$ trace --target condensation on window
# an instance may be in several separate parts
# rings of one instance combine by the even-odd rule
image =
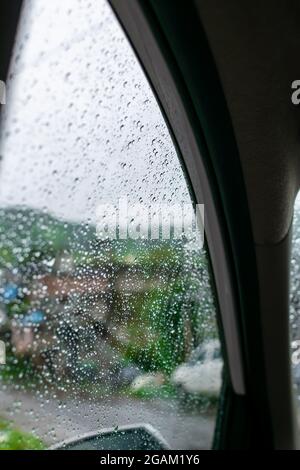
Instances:
[[[76,448],[152,448],[197,449],[211,447],[221,380],[222,363],[215,319],[216,312],[207,256],[193,218],[194,209],[186,180],[162,115],[140,66],[109,5],[103,0],[56,0],[48,1],[26,0],[24,5],[7,83],[7,95],[1,123],[0,156],[0,340],[6,344],[6,364],[0,366],[0,449],[39,449],[55,445],[68,447],[67,442],[92,432],[99,437],[78,442]],[[177,211],[187,214],[192,226],[183,234]]]
[[[291,261],[290,280],[290,324],[291,346],[291,353],[292,375],[294,388],[297,401],[297,407],[300,417],[300,195],[299,193],[295,201],[293,222],[292,245]]]

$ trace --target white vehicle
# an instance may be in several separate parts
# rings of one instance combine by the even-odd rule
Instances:
[[[203,393],[209,395],[218,395],[221,385],[221,376],[223,364],[220,352],[220,343],[216,340],[212,340],[203,344],[194,350],[189,361],[178,366],[174,371],[171,377],[171,381],[176,385],[181,387],[185,392],[193,394]]]

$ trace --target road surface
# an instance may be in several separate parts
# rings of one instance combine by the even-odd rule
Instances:
[[[148,423],[158,430],[173,449],[205,449],[210,447],[214,428],[214,419],[212,415],[202,416],[184,413],[178,410],[177,404],[171,401],[161,400],[142,400],[116,397],[108,398],[99,401],[84,399],[75,400],[67,398],[59,399],[55,396],[51,396],[51,392],[40,392],[30,393],[6,388],[0,381],[0,413],[1,417],[10,421],[24,431],[32,432],[38,436],[49,446],[70,438],[75,438],[86,432],[96,431],[104,428],[137,423]]]

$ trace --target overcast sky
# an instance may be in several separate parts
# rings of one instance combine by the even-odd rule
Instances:
[[[102,202],[116,202],[119,197],[127,196],[129,201],[147,203],[154,202],[185,203],[189,201],[188,191],[178,159],[160,111],[141,69],[121,29],[105,0],[28,0],[25,5],[11,67],[12,79],[8,82],[7,101],[1,135],[0,151],[3,158],[0,174],[0,206],[21,205],[47,210],[64,219],[94,222],[97,205]]]

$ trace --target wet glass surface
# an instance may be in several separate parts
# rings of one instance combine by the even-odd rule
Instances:
[[[24,8],[7,84],[7,99],[2,118],[0,148],[0,338],[6,345],[6,365],[0,365],[0,448],[42,448],[94,431],[139,423],[153,425],[173,449],[208,448],[212,441],[221,377],[222,363],[215,319],[215,302],[209,274],[207,252],[192,230],[182,233],[178,212],[193,207],[189,189],[167,128],[149,85],[133,52],[111,9],[105,1],[48,1],[27,0]],[[122,216],[125,203],[127,219]]]
[[[291,262],[290,283],[290,322],[291,344],[291,355],[292,377],[296,397],[296,401],[299,417],[300,415],[300,198],[298,194],[295,203],[293,225]]]

